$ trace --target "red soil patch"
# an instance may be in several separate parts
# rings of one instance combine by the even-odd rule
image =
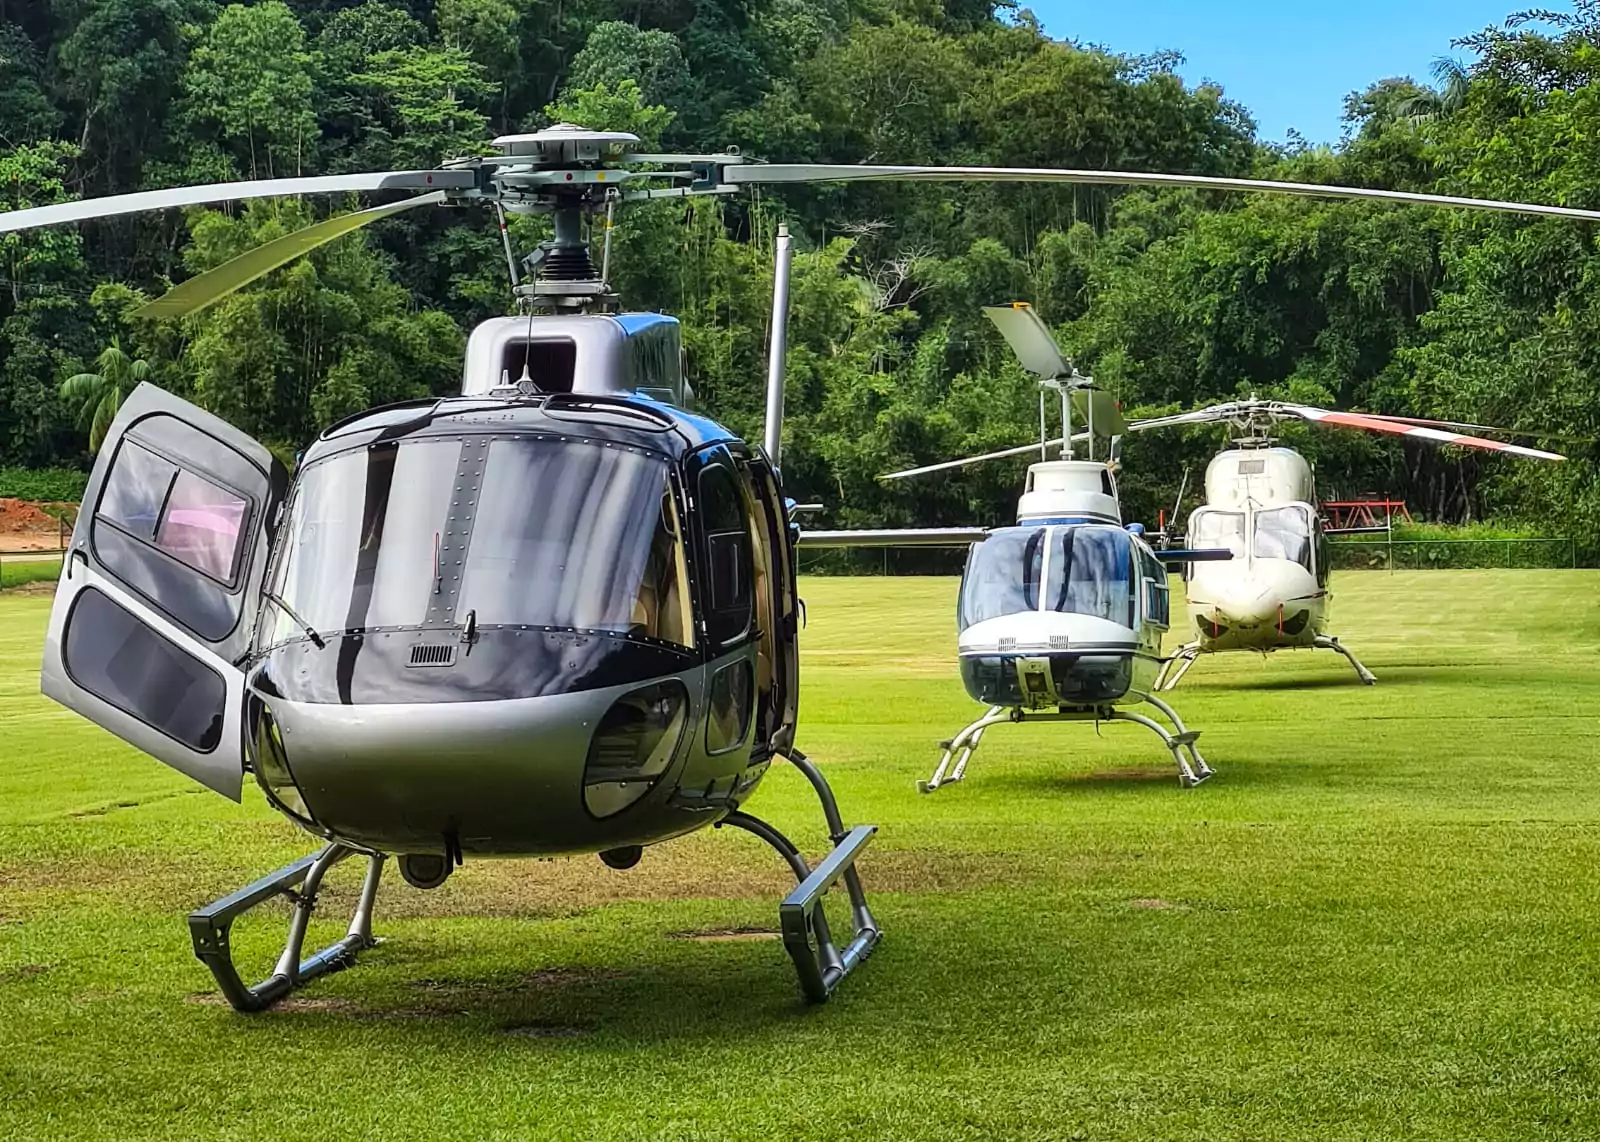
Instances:
[[[60,546],[60,524],[57,517],[46,511],[42,505],[13,498],[0,498],[0,551],[21,551],[54,549]]]
[[[14,533],[40,531],[56,532],[58,525],[56,518],[45,511],[37,504],[13,498],[0,498],[0,530]]]

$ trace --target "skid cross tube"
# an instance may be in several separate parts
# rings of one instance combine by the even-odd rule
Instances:
[[[1188,729],[1174,709],[1152,694],[1144,700],[1172,723],[1173,731],[1169,730],[1147,715],[1110,706],[1063,706],[1054,710],[1036,711],[994,706],[948,741],[941,743],[944,754],[929,780],[917,782],[919,791],[930,794],[945,785],[956,783],[964,778],[967,764],[988,728],[1003,722],[1027,722],[1118,721],[1141,725],[1156,733],[1169,751],[1178,770],[1180,784],[1190,789],[1213,775],[1214,771],[1199,752],[1196,743],[1200,733]]]
[[[317,977],[350,965],[359,952],[374,945],[371,922],[384,856],[366,853],[369,862],[351,924],[344,938],[302,960],[303,943],[322,880],[329,869],[359,851],[336,842],[190,914],[189,923],[196,956],[210,969],[226,999],[238,1012],[260,1012]],[[278,896],[289,896],[294,903],[286,945],[271,976],[252,987],[244,985],[232,961],[229,935],[233,922],[244,913]]]
[[[851,894],[856,933],[842,951],[834,943],[822,905],[826,892],[842,878],[854,876],[854,862],[876,832],[876,826],[865,825],[849,830],[815,869],[810,869],[794,844],[783,834],[763,820],[736,810],[718,823],[739,828],[763,839],[784,858],[800,883],[780,904],[780,930],[783,942],[795,966],[803,994],[809,1002],[823,1004],[846,975],[871,953],[882,936],[863,899],[857,902],[858,880]]]

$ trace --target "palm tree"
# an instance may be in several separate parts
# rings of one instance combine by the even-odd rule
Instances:
[[[150,379],[153,367],[146,360],[129,356],[121,347],[118,339],[114,339],[97,357],[94,363],[96,371],[79,373],[65,379],[60,388],[62,396],[79,407],[78,426],[88,431],[91,452],[98,452],[112,421],[126,396],[141,383]]]
[[[1465,105],[1471,79],[1469,70],[1454,58],[1440,57],[1435,60],[1431,69],[1438,88],[1424,89],[1416,95],[1404,101],[1397,109],[1398,115],[1407,119],[1414,125],[1451,115]]]

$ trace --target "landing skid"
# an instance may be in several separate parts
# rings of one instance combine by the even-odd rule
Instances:
[[[239,1012],[261,1012],[322,975],[353,965],[358,953],[376,944],[370,925],[385,856],[334,843],[190,914],[189,921],[196,956],[209,968],[230,1005]],[[797,847],[776,829],[752,815],[734,811],[721,822],[755,834],[776,849],[795,873],[799,885],[780,903],[780,931],[808,1001],[824,1003],[843,978],[875,949],[881,933],[868,907],[854,863],[876,832],[876,826],[844,827],[833,793],[822,773],[800,751],[790,751],[787,758],[809,779],[819,796],[834,848],[813,869],[806,864]],[[233,962],[230,944],[231,925],[243,914],[282,895],[294,902],[286,944],[272,975],[251,987],[244,984]],[[347,936],[307,958],[301,959],[307,929],[324,876],[336,864],[359,853],[367,857],[368,867]],[[841,951],[833,941],[822,905],[826,893],[842,879],[850,899],[854,935]]]
[[[1363,683],[1367,685],[1373,685],[1376,681],[1376,677],[1356,657],[1351,651],[1340,643],[1337,638],[1318,634],[1315,639],[1314,644],[1316,648],[1331,649],[1343,655],[1355,670]]]
[[[307,929],[324,876],[332,866],[359,852],[355,849],[335,843],[190,914],[189,922],[196,955],[211,971],[227,1001],[239,1012],[260,1012],[320,976],[352,965],[358,953],[377,943],[371,933],[371,919],[384,859],[381,854],[366,854],[369,863],[352,921],[344,938],[304,960],[300,959]],[[272,975],[254,986],[245,987],[232,961],[229,935],[233,922],[243,914],[278,896],[288,896],[294,903],[286,945]]]
[[[1142,725],[1156,733],[1170,752],[1177,767],[1181,785],[1190,789],[1213,775],[1214,771],[1206,762],[1196,747],[1199,732],[1189,730],[1171,707],[1152,695],[1145,700],[1170,721],[1176,732],[1170,732],[1154,719],[1142,714],[1109,706],[1064,707],[1051,711],[1034,711],[996,706],[944,744],[944,751],[939,765],[928,780],[918,782],[919,792],[932,793],[943,786],[963,781],[969,761],[989,727],[1004,722],[1042,722],[1121,721]]]
[[[1157,678],[1154,689],[1158,691],[1172,691],[1202,652],[1200,642],[1191,642],[1180,647],[1166,662]],[[1377,678],[1336,637],[1316,635],[1313,644],[1315,648],[1333,650],[1344,656],[1354,669],[1364,684],[1373,685]]]
[[[785,755],[811,782],[821,801],[834,849],[812,869],[794,844],[775,828],[752,815],[735,810],[717,824],[744,829],[768,843],[784,858],[800,883],[780,904],[780,926],[783,942],[794,964],[802,990],[809,1003],[824,1003],[847,974],[872,953],[882,935],[868,907],[854,862],[876,832],[876,826],[864,825],[845,831],[831,788],[818,768],[796,749]],[[848,944],[840,951],[832,937],[822,903],[827,891],[842,878],[849,896],[854,933]]]

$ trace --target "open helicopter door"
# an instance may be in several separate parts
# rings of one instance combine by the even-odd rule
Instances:
[[[148,383],[129,395],[111,426],[89,481],[53,605],[44,652],[41,683],[45,694],[152,756],[237,802],[242,797],[244,663],[253,631],[270,532],[288,484],[287,472],[262,445],[208,413]]]
[[[762,632],[758,675],[769,675],[758,679],[758,691],[766,683],[766,692],[758,706],[758,748],[769,747],[773,752],[786,753],[793,744],[798,708],[798,598],[792,542],[785,503],[773,467],[759,455],[751,460],[745,470],[756,512],[759,535],[757,558],[762,598],[757,602]]]

